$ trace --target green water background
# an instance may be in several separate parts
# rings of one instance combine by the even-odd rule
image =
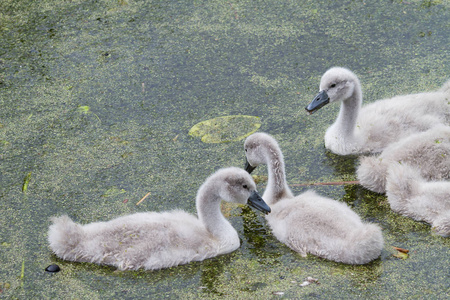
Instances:
[[[450,77],[450,2],[445,0],[301,1],[170,1],[94,0],[52,1],[1,0],[0,7],[0,298],[35,299],[60,298],[70,299],[199,298],[244,299],[296,298],[341,299],[363,298],[384,299],[448,299],[450,291],[450,240],[430,234],[430,226],[392,213],[385,197],[368,191],[357,185],[308,187],[292,186],[296,194],[311,188],[322,194],[347,203],[364,219],[379,224],[383,230],[385,245],[380,259],[363,266],[348,266],[309,256],[304,259],[273,238],[262,216],[248,208],[233,206],[227,215],[241,237],[242,247],[229,255],[154,272],[116,272],[112,267],[62,261],[52,254],[46,241],[50,216],[66,214],[81,223],[107,220],[123,214],[179,208],[195,214],[194,200],[197,189],[207,176],[220,167],[244,165],[243,141],[209,144],[187,134],[190,128],[201,121],[228,115],[247,115],[260,117],[260,130],[272,134],[279,142],[285,156],[288,183],[356,180],[357,156],[339,157],[324,150],[323,134],[337,114],[338,106],[328,106],[312,116],[305,115],[304,107],[317,93],[321,74],[331,66],[349,67],[361,78],[365,102],[401,94],[434,90]],[[403,260],[395,257],[392,246],[410,249],[409,257]],[[63,270],[53,275],[44,272],[45,267],[56,262]],[[320,284],[300,286],[307,276],[317,278]],[[150,196],[139,205],[134,205],[149,191]],[[266,175],[265,168],[258,168],[256,174]]]

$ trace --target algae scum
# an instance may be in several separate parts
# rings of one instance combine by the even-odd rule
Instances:
[[[348,67],[360,76],[366,102],[398,94],[434,90],[450,77],[450,2],[441,0],[345,1],[96,1],[21,1],[1,0],[0,5],[0,262],[0,298],[37,298],[99,299],[116,298],[302,298],[341,299],[358,298],[415,298],[444,299],[449,297],[449,240],[430,234],[430,226],[392,213],[384,196],[369,192],[357,185],[304,187],[301,183],[355,180],[356,157],[335,156],[324,149],[323,134],[336,115],[339,106],[330,106],[309,117],[302,108],[316,95],[321,74],[329,67],[336,65]],[[363,219],[379,224],[383,230],[385,245],[381,258],[365,266],[348,266],[312,257],[302,258],[273,238],[261,214],[241,206],[223,206],[224,213],[239,233],[242,246],[233,253],[205,261],[154,272],[117,272],[111,267],[61,261],[52,254],[46,242],[50,216],[67,214],[80,223],[98,222],[129,213],[179,208],[195,214],[194,201],[197,189],[207,176],[220,167],[244,165],[243,138],[255,130],[268,132],[278,140],[285,156],[288,181],[296,194],[311,188],[326,196],[348,203]],[[213,142],[207,143],[188,133],[197,123],[200,136],[210,135]],[[44,272],[50,264],[58,264],[62,271],[52,274]],[[258,168],[255,175],[262,179],[267,175],[265,168]],[[393,246],[410,250],[402,256]],[[261,181],[259,191],[265,190]]]

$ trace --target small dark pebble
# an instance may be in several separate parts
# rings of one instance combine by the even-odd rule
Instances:
[[[44,270],[47,272],[51,273],[55,273],[60,271],[60,267],[58,265],[54,264],[50,265]]]

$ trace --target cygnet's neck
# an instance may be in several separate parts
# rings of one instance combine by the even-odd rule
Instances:
[[[223,215],[220,209],[221,198],[217,194],[217,187],[213,184],[204,184],[200,189],[197,195],[196,203],[197,211],[199,219],[210,233],[221,242],[222,246],[226,248],[230,247],[234,247],[236,243],[239,245],[239,238],[237,232]]]
[[[341,131],[345,136],[352,137],[354,136],[354,132],[356,125],[356,123],[359,113],[361,107],[362,97],[361,88],[355,88],[354,93],[347,99],[342,102],[339,114],[336,123],[340,127]]]
[[[361,106],[362,100],[362,94],[360,86],[356,86],[352,95],[347,99],[342,101],[338,117],[334,123],[327,132],[325,137],[326,147],[339,154],[349,154],[359,150],[362,146],[363,141],[359,140],[360,138],[355,132],[357,124],[357,120]]]
[[[281,199],[294,197],[290,189],[287,184],[286,179],[284,161],[283,156],[280,150],[270,146],[267,148],[266,159],[266,163],[268,167],[268,182],[267,187],[263,195],[263,199],[268,205],[272,205],[278,202]]]

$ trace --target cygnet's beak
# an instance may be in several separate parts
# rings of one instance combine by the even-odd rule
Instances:
[[[325,90],[321,90],[315,97],[309,105],[305,107],[306,111],[310,114],[312,114],[319,109],[329,103],[329,97]]]
[[[253,207],[266,214],[270,213],[271,211],[270,207],[266,204],[259,194],[255,191],[251,194],[251,195],[248,200],[248,205],[252,206]]]
[[[245,169],[250,175],[252,172],[256,167],[251,166],[249,162],[248,161],[247,159],[246,161],[244,170]]]

